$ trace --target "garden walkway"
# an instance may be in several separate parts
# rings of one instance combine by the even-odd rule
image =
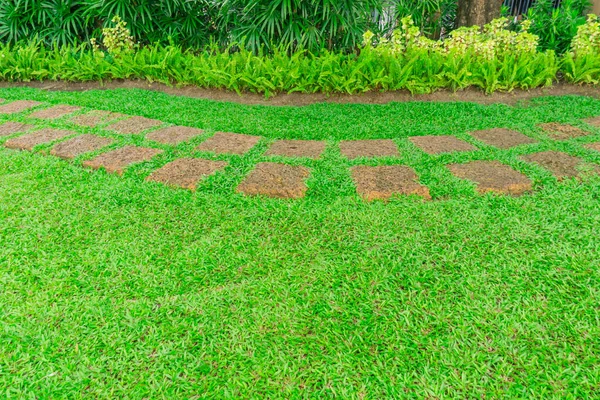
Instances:
[[[192,157],[175,158],[155,169],[146,177],[147,181],[161,182],[170,186],[194,190],[203,179],[214,174],[228,174],[229,159],[216,157],[242,157],[261,143],[262,137],[228,132],[217,132],[211,135],[200,129],[183,126],[175,126],[140,116],[131,116],[100,110],[86,110],[70,105],[50,105],[28,100],[12,101],[0,101],[0,116],[26,116],[17,120],[8,120],[0,125],[0,138],[7,148],[32,151],[38,146],[47,146],[49,154],[65,159],[75,159],[85,167],[121,174],[132,165],[147,162],[181,144],[201,138]],[[352,140],[335,143],[311,140],[276,140],[263,153],[273,160],[258,162],[237,186],[237,191],[245,195],[261,195],[280,198],[303,198],[307,191],[306,181],[313,171],[303,160],[318,160],[329,146],[336,146],[342,156],[349,160],[392,159],[401,155],[394,140],[380,140]],[[357,192],[366,200],[386,199],[396,195],[416,195],[426,199],[431,199],[428,187],[420,183],[418,174],[408,165],[356,165],[348,167]],[[455,177],[473,182],[479,193],[493,192],[501,194],[520,195],[533,190],[533,184],[528,176],[497,160],[477,160],[445,166]],[[558,179],[577,177],[581,172],[582,159],[555,150],[523,155],[522,161],[535,164],[549,171]],[[446,153],[480,151],[475,145],[453,136],[417,136],[408,138],[411,143],[426,154],[434,156]],[[473,138],[484,145],[504,149],[535,143],[535,139],[521,133],[503,128],[469,132]],[[566,141],[592,133],[573,126],[555,123],[539,125],[552,140]],[[131,144],[119,147],[117,139],[121,135],[137,136],[163,147],[153,147]],[[584,146],[592,151],[600,151],[600,143],[592,143]],[[600,127],[600,117],[585,121],[592,126]],[[59,127],[37,126],[47,121],[56,121]],[[595,164],[592,169],[598,172],[600,168]]]

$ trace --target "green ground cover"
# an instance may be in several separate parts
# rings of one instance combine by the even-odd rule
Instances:
[[[177,157],[194,154],[195,141],[174,147],[161,146],[136,135],[119,139],[117,146],[127,142],[166,149],[164,155],[131,168],[121,177],[85,168],[44,154],[48,146],[39,146],[34,153],[0,149],[0,397],[51,398],[387,398],[391,397],[476,398],[593,398],[600,392],[600,271],[600,202],[600,179],[595,177],[557,182],[547,171],[517,159],[521,155],[549,149],[564,151],[599,164],[600,155],[581,145],[600,140],[600,130],[584,124],[580,119],[600,115],[600,100],[581,97],[540,98],[516,107],[459,103],[400,103],[385,105],[345,105],[321,104],[300,108],[235,105],[134,90],[99,91],[83,93],[45,92],[24,88],[0,90],[0,98],[38,100],[54,104],[69,104],[155,118],[169,123],[264,136],[262,142],[245,156],[219,156],[231,162],[226,173],[211,177],[194,193],[143,181],[150,172]],[[234,193],[235,186],[261,160],[268,143],[279,138],[329,140],[322,160],[268,158],[312,168],[306,199],[294,201],[247,197]],[[435,199],[426,203],[416,197],[400,197],[387,202],[363,202],[356,194],[347,168],[359,164],[407,164],[414,168]],[[473,186],[452,176],[444,165],[475,159],[499,159],[535,181],[536,191],[521,197],[476,195]],[[335,144],[341,139],[394,138],[402,155],[398,158],[344,160]],[[453,134],[480,147],[476,152],[430,156],[418,151],[406,138],[426,134]],[[504,151],[485,146],[466,135],[468,131],[496,127],[515,128],[540,142]],[[564,142],[548,140],[536,125],[550,120],[573,124],[594,134]],[[65,119],[42,124],[105,135],[101,129],[77,128]],[[25,121],[26,113],[0,119]]]

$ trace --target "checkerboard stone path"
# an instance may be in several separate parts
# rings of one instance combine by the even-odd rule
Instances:
[[[600,126],[600,116],[582,120],[589,128],[582,129],[575,126],[553,122],[540,124],[548,139],[555,140],[558,146],[568,143],[567,149],[579,147],[577,156],[556,150],[524,151],[529,148],[547,149],[546,140],[537,140],[521,132],[502,127],[464,132],[483,145],[483,149],[452,135],[413,136],[408,139],[417,150],[412,154],[399,151],[396,141],[388,139],[332,141],[280,139],[271,142],[263,153],[254,150],[262,139],[258,136],[219,131],[211,135],[198,128],[166,124],[159,120],[99,110],[82,110],[79,106],[65,105],[48,106],[40,102],[27,100],[5,101],[0,100],[0,142],[7,148],[33,151],[38,145],[47,145],[52,155],[69,160],[91,154],[82,165],[95,169],[103,168],[109,172],[121,174],[132,165],[148,161],[164,153],[171,161],[149,173],[145,181],[157,182],[173,187],[196,191],[201,182],[213,175],[241,173],[239,166],[251,161],[252,165],[240,178],[235,191],[246,196],[261,196],[288,199],[298,199],[310,194],[307,183],[315,173],[315,182],[323,181],[321,159],[328,157],[325,148],[338,146],[342,158],[336,158],[338,174],[345,168],[359,196],[367,201],[388,199],[401,196],[413,196],[431,200],[430,188],[409,164],[419,151],[432,156],[445,154],[444,159],[476,159],[472,161],[448,163],[445,168],[457,178],[471,182],[479,193],[494,193],[508,195],[521,195],[533,190],[533,183],[528,176],[501,162],[476,160],[484,155],[488,157],[495,152],[503,152],[517,162],[533,164],[550,172],[559,180],[581,176],[585,170],[600,174],[600,167],[595,153],[600,151],[600,142],[579,138],[594,134]],[[47,128],[43,120],[55,120],[53,126],[67,125],[69,129]],[[441,160],[431,157],[434,164]],[[465,156],[461,152],[472,152]]]

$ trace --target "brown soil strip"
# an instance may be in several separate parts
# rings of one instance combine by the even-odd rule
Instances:
[[[600,127],[600,116],[596,116],[597,117],[588,118],[583,121],[590,125],[596,127]]]
[[[72,159],[82,154],[95,151],[114,143],[114,139],[87,134],[78,136],[64,142],[62,142],[53,147],[50,153],[51,154],[58,157],[68,159]]]
[[[171,126],[154,131],[150,133],[146,136],[147,139],[164,144],[175,145],[189,140],[204,133],[204,131],[200,129],[190,127],[180,126]]]
[[[524,161],[534,163],[552,172],[553,175],[559,180],[577,177],[580,175],[579,167],[584,164],[582,160],[578,158],[562,152],[552,151],[547,151],[526,155],[521,157]],[[597,172],[600,169],[596,168]]]
[[[394,157],[399,156],[399,154],[397,146],[393,140],[386,139],[382,140],[366,140],[344,141],[340,142],[340,149],[342,154],[349,159],[353,159],[361,157]]]
[[[68,136],[76,134],[77,132],[47,128],[25,135],[10,139],[4,143],[5,147],[14,149],[31,150],[36,146],[45,143],[61,139]]]
[[[600,142],[596,142],[598,143],[591,143],[586,145],[585,147],[592,150],[599,151],[600,153]]]
[[[259,141],[261,137],[248,135],[223,132],[217,132],[215,135],[209,138],[198,146],[195,150],[213,152],[217,154],[236,154],[241,155],[245,153],[255,146]]]
[[[508,166],[496,161],[475,161],[464,164],[454,164],[448,166],[449,170],[458,178],[465,179],[475,182],[477,186],[477,191],[482,194],[489,192],[517,195],[520,195],[532,189],[532,182],[524,175]]]
[[[410,137],[409,140],[423,151],[431,155],[454,152],[459,152],[474,151],[478,149],[470,144],[453,136],[447,135],[442,135],[440,136],[420,136]]]
[[[104,129],[114,131],[121,134],[138,134],[148,129],[162,125],[164,122],[139,116],[135,116],[113,123]]]
[[[29,117],[33,118],[44,119],[55,119],[60,118],[67,115],[75,112],[81,109],[81,107],[65,105],[59,105],[46,109],[39,110],[31,114]]]
[[[0,114],[9,114],[18,113],[37,106],[43,103],[40,102],[25,100],[18,100],[7,104],[0,105]]]
[[[101,124],[111,122],[117,119],[125,117],[125,115],[123,114],[100,110],[93,110],[91,112],[73,117],[71,120],[71,122],[77,125],[91,127],[95,127]]]
[[[224,161],[217,161],[202,159],[193,159],[185,158],[176,160],[167,164],[154,172],[146,179],[149,181],[154,181],[191,190],[195,190],[198,182],[207,176],[211,175],[220,170],[226,167],[228,163]]]
[[[408,195],[415,194],[426,199],[431,199],[430,193],[428,188],[418,183],[418,178],[413,169],[406,166],[356,166],[351,169],[352,177],[357,187],[357,191],[365,200],[369,201],[377,199],[387,199],[397,194]]]
[[[6,122],[0,126],[0,136],[6,136],[11,135],[15,133],[27,131],[34,128],[34,125],[26,124],[18,122]]]
[[[505,128],[495,128],[493,129],[483,130],[471,132],[471,135],[475,138],[489,145],[503,149],[508,149],[519,145],[536,143],[535,140],[521,133]]]
[[[549,137],[556,140],[566,140],[579,137],[586,136],[592,133],[584,131],[582,129],[569,125],[553,122],[551,123],[544,123],[539,125],[544,131],[548,133]]]
[[[151,148],[147,148],[132,146],[128,146],[102,154],[91,160],[83,162],[83,165],[94,169],[98,169],[102,167],[108,172],[121,175],[129,165],[150,160],[157,155],[163,152],[162,150]]]
[[[237,187],[237,191],[249,195],[262,195],[270,197],[285,198],[303,198],[307,189],[305,182],[310,173],[308,168],[300,166],[291,166],[283,164],[264,162],[258,164],[255,168],[241,184]]]
[[[272,144],[266,153],[266,155],[273,155],[289,157],[303,157],[315,159],[318,159],[325,149],[327,143],[323,141],[307,140],[278,140]]]
[[[248,104],[254,104],[278,106],[303,106],[318,103],[345,103],[384,104],[392,102],[422,101],[429,102],[473,102],[483,104],[489,104],[502,103],[511,105],[542,96],[554,96],[577,95],[600,98],[600,91],[592,85],[575,85],[559,82],[548,88],[538,88],[527,90],[516,90],[509,92],[499,92],[489,95],[476,88],[469,88],[456,92],[445,90],[440,90],[430,94],[414,95],[407,90],[382,92],[376,91],[352,95],[344,94],[302,93],[280,94],[265,100],[264,95],[249,93],[240,95],[233,91],[228,91],[220,89],[209,89],[192,86],[179,88],[159,83],[153,83],[143,80],[120,80],[109,82],[65,82],[61,81],[25,82],[12,83],[8,82],[0,82],[0,88],[9,87],[31,87],[51,91],[80,91],[122,89],[132,88],[163,92],[172,95]]]

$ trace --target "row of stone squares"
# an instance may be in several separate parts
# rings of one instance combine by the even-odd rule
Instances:
[[[137,116],[131,117],[123,114],[97,110],[71,118],[74,123],[86,126],[97,126],[102,123],[116,121],[105,128],[123,134],[139,133],[148,129],[157,127],[164,124],[160,121]],[[200,146],[199,150],[211,151],[219,153],[243,154],[251,149],[261,138],[255,136],[220,132]],[[365,140],[361,141],[346,141],[341,143],[341,151],[347,158],[390,156],[398,156],[398,151],[394,142],[390,140]],[[421,136],[409,138],[413,143],[428,154],[438,154],[448,152],[472,151],[477,150],[474,146],[453,136]],[[524,144],[536,143],[534,139],[515,131],[503,128],[496,128],[471,132],[473,137],[489,145],[505,149]],[[267,153],[269,155],[318,158],[325,148],[325,142],[318,141],[283,140],[275,143]],[[204,133],[201,129],[179,126],[171,126],[147,134],[147,139],[166,144],[178,144]],[[540,124],[554,139],[561,140],[583,136],[591,133],[569,125],[554,123]],[[36,118],[57,118],[73,113],[81,108],[64,104],[49,108],[37,111],[30,116]],[[17,112],[42,104],[38,102],[23,100],[0,106],[0,112]],[[589,125],[600,126],[600,116],[586,120]]]
[[[356,166],[351,169],[353,179],[356,185],[358,193],[368,200],[388,198],[396,194],[416,194],[430,199],[428,188],[418,183],[418,177],[409,166],[395,166]],[[309,168],[268,162],[258,164],[256,168],[238,187],[238,191],[248,194],[257,194],[274,197],[293,198],[303,197],[307,189],[304,182],[309,175]],[[449,166],[450,171],[459,178],[467,179],[475,182],[480,193],[491,191],[518,195],[531,189],[531,181],[524,175],[497,161],[475,161],[465,164],[455,164]],[[228,162],[187,158],[173,161],[151,174],[147,179],[194,190],[200,180],[227,166]],[[83,165],[96,169],[103,168],[109,172],[120,174],[130,165],[149,160],[163,151],[159,149],[132,146],[128,146],[101,154],[91,160],[85,161]],[[578,176],[582,160],[564,153],[549,151],[523,156],[523,160],[539,164],[553,172],[559,179]],[[112,143],[113,139],[85,134],[57,144],[51,149],[51,154],[64,158],[72,158],[80,154],[98,150]],[[44,137],[45,142],[63,138],[52,134],[63,133],[70,134],[70,131],[47,130]],[[24,148],[8,140],[7,147]],[[600,145],[594,148],[600,151]]]

